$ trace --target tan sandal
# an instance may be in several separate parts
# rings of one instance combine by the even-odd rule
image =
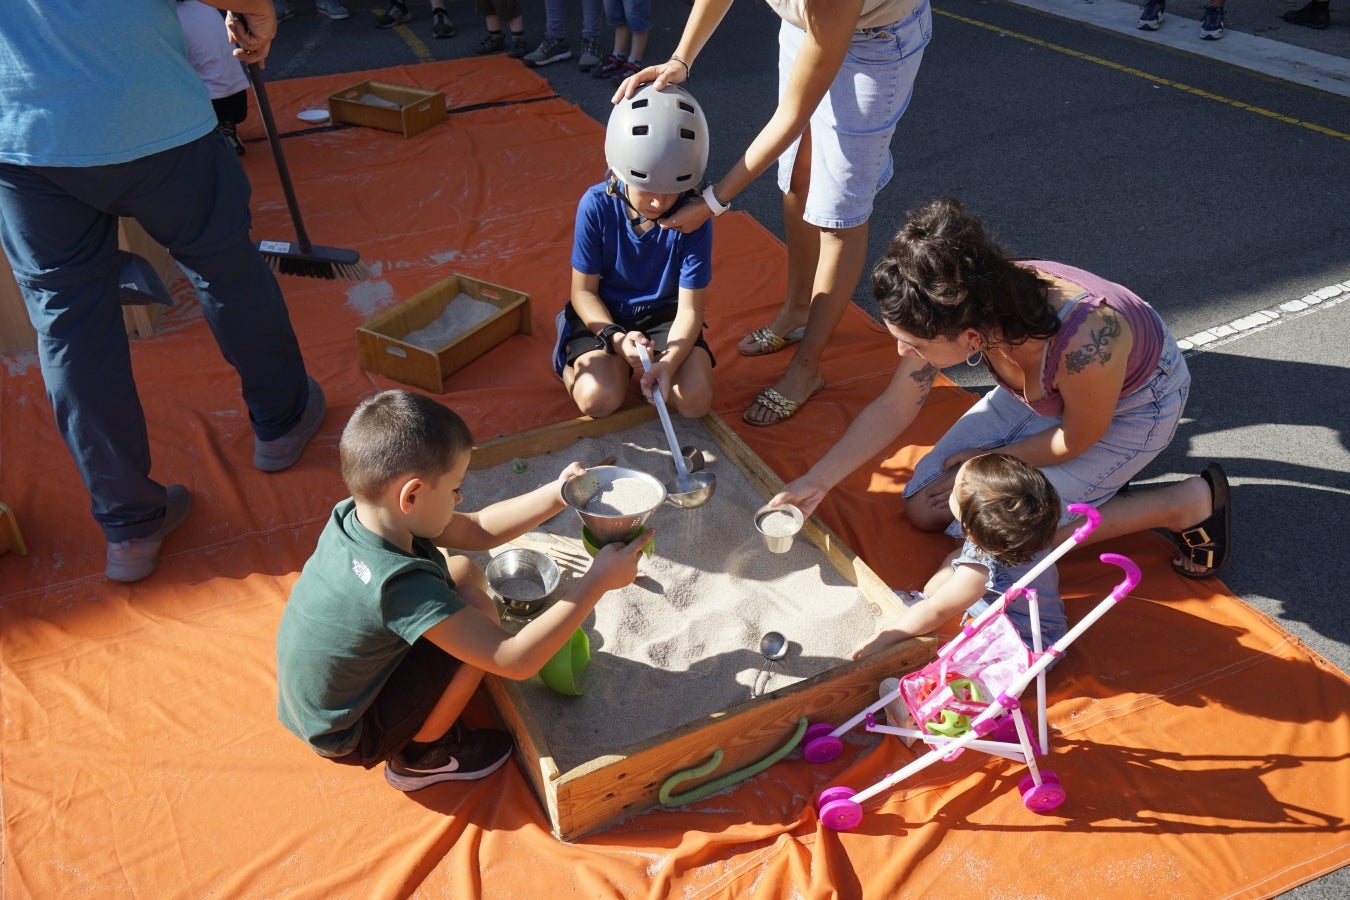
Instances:
[[[792,417],[808,401],[823,389],[823,384],[814,389],[804,401],[795,401],[788,398],[774,388],[766,388],[760,391],[751,405],[742,416],[744,422],[758,427],[765,427],[778,424]],[[758,405],[773,414],[774,418],[766,421],[759,421],[752,419],[749,414]]]
[[[743,338],[737,349],[742,356],[752,357],[772,354],[781,350],[788,345],[799,342],[804,336],[805,326],[798,327],[781,336],[777,334],[768,326],[763,326],[752,331]],[[753,352],[748,352],[741,346],[748,340],[753,341],[757,349]]]

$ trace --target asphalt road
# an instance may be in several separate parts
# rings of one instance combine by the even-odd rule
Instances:
[[[961,197],[1015,254],[1064,260],[1128,285],[1159,309],[1176,336],[1186,341],[1194,380],[1186,418],[1174,446],[1146,471],[1145,480],[1167,481],[1198,472],[1209,459],[1221,460],[1234,486],[1233,556],[1222,578],[1234,593],[1271,616],[1342,671],[1350,671],[1350,605],[1341,594],[1350,556],[1344,528],[1350,508],[1350,402],[1350,119],[1350,14],[1339,0],[1327,31],[1296,28],[1277,19],[1296,0],[1233,0],[1224,41],[1198,40],[1199,4],[1174,4],[1161,31],[1138,32],[1136,5],[1122,0],[1023,0],[1024,5],[976,0],[936,0],[933,32],[912,103],[894,139],[897,175],[881,194],[872,222],[870,259],[877,258],[908,207],[942,193]],[[351,0],[352,19],[335,22],[314,14],[309,0],[293,0],[300,16],[282,24],[267,71],[277,79],[471,56],[484,28],[465,3],[450,4],[460,34],[449,40],[433,40],[426,0],[413,0],[414,21],[388,32],[372,27],[382,4]],[[775,103],[776,19],[764,4],[741,0],[696,62],[691,86],[713,126],[712,178],[730,167]],[[538,70],[562,94],[604,122],[612,89],[579,72],[573,59]],[[689,7],[683,0],[654,0],[649,61],[673,51]],[[735,199],[776,234],[782,235],[781,210],[771,173]],[[1350,867],[1289,892],[1300,899],[1350,897]],[[543,36],[543,0],[522,0],[531,47]],[[576,51],[581,9],[573,2],[568,34]],[[866,277],[854,300],[872,313]],[[955,369],[948,374],[972,388],[987,387]]]

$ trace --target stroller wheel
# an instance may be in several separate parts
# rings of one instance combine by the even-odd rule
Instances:
[[[846,786],[836,786],[828,788],[821,792],[817,800],[817,809],[820,810],[830,803],[839,800],[848,799],[855,795],[856,791]]]
[[[1019,790],[1026,808],[1037,813],[1048,813],[1058,808],[1066,800],[1066,792],[1060,784],[1058,776],[1051,772],[1041,772],[1042,784],[1036,785],[1032,776],[1028,775],[1019,782]]]
[[[844,787],[830,788],[821,794],[820,821],[832,830],[847,830],[857,826],[864,815],[861,805],[851,799],[855,792],[851,789]]]
[[[807,742],[804,748],[804,757],[813,764],[819,764],[831,761],[838,757],[841,753],[843,748],[843,741],[839,738],[826,734],[826,735]]]

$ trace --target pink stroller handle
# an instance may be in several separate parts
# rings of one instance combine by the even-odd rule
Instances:
[[[1088,504],[1072,503],[1067,505],[1068,512],[1084,516],[1087,521],[1072,533],[1072,539],[1077,543],[1082,543],[1092,531],[1097,528],[1101,520],[1101,513],[1094,507]]]
[[[1124,571],[1125,577],[1112,591],[1107,598],[1113,601],[1119,601],[1141,581],[1141,572],[1139,568],[1133,561],[1126,557],[1115,553],[1105,553],[1098,556],[1102,562],[1119,567]]]

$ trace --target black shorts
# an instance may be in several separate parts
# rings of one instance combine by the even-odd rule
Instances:
[[[564,308],[569,336],[563,346],[566,364],[571,367],[581,355],[605,348],[604,342],[588,330],[569,302]],[[645,334],[653,343],[658,353],[664,351],[667,345],[669,332],[674,319],[674,306],[667,312],[656,313],[640,320],[627,328]],[[701,347],[708,355],[712,365],[716,365],[715,358],[703,335],[701,328],[695,342],[695,347]]]
[[[359,748],[343,756],[333,758],[336,762],[373,768],[407,744],[425,722],[436,704],[444,694],[461,662],[425,638],[421,638],[414,644],[361,718],[361,735]]]
[[[237,124],[243,122],[248,116],[248,95],[246,91],[240,91],[234,94],[211,101],[218,121],[228,121]]]

